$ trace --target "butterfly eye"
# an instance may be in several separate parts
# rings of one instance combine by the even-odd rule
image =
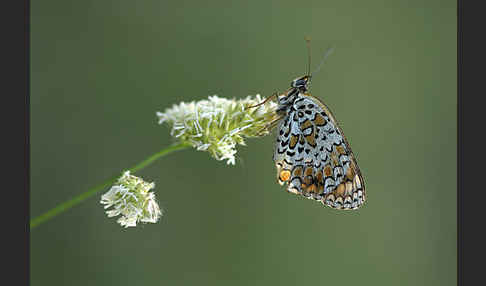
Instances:
[[[305,86],[307,82],[307,78],[301,78],[303,79],[298,79],[294,81],[294,87],[300,87]]]

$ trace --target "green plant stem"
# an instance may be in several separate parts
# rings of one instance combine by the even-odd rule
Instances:
[[[100,191],[105,189],[112,185],[120,176],[120,175],[113,177],[105,182],[92,188],[85,192],[71,199],[60,204],[48,211],[38,216],[30,221],[30,228],[32,229],[37,226],[47,221],[57,215],[67,210],[89,198],[94,195]],[[190,147],[190,145],[184,144],[177,144],[165,148],[149,157],[128,170],[134,173],[146,167],[158,159],[172,152]]]

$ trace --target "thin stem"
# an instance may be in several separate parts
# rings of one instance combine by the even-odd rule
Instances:
[[[53,217],[65,211],[82,202],[100,191],[105,189],[112,185],[120,176],[120,175],[113,177],[105,182],[92,188],[85,192],[71,199],[60,204],[48,211],[41,215],[35,218],[30,221],[30,228],[32,229],[37,226],[47,221]],[[163,149],[144,160],[128,170],[134,173],[146,167],[158,159],[172,152],[190,147],[190,145],[184,144],[176,144]]]

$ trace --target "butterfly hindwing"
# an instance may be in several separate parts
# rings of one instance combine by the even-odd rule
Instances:
[[[364,183],[353,154],[342,132],[329,109],[316,98],[306,94],[300,93],[288,108],[279,128],[274,154],[274,158],[277,168],[277,176],[280,184],[287,184],[287,191],[320,201],[324,204],[337,209],[357,209],[364,203],[365,199]]]

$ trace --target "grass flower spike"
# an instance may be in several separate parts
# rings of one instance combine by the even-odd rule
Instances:
[[[278,122],[277,104],[269,100],[263,101],[260,95],[250,96],[243,99],[226,99],[214,95],[205,100],[195,101],[187,103],[183,102],[176,104],[162,112],[156,112],[160,124],[166,123],[170,129],[170,133],[177,141],[173,145],[165,147],[130,168],[120,176],[114,176],[106,181],[87,190],[59,204],[31,220],[30,225],[31,229],[45,222],[75,206],[104,190],[110,188],[101,198],[100,202],[104,207],[108,217],[120,216],[116,221],[124,227],[133,227],[140,223],[156,223],[163,214],[156,201],[154,193],[149,191],[156,186],[130,174],[130,172],[137,172],[152,164],[161,158],[176,151],[193,147],[197,150],[209,152],[216,160],[226,160],[228,164],[235,164],[236,144],[245,145],[244,138],[259,137],[268,134],[271,126]]]
[[[131,175],[130,171],[126,171],[110,189],[109,191],[102,195],[100,203],[105,205],[105,209],[113,207],[105,212],[110,217],[121,216],[116,222],[125,227],[134,227],[138,222],[151,223],[156,223],[162,214],[162,213],[155,199],[154,193],[148,191],[154,188],[155,184],[146,182],[141,178]]]
[[[262,102],[262,98],[258,95],[239,100],[222,98],[214,95],[205,100],[195,102],[181,103],[165,110],[165,112],[156,112],[159,119],[159,124],[167,123],[171,129],[170,134],[182,143],[189,144],[198,150],[203,151],[208,151],[216,160],[227,160],[227,164],[235,164],[236,144],[245,145],[244,138],[257,137],[268,134],[268,132],[265,128],[276,116],[275,111],[277,106],[276,103],[270,101],[255,108],[246,108],[249,106],[258,104]]]

